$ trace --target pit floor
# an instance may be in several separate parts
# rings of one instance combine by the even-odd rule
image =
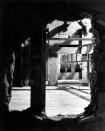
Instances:
[[[46,104],[45,109],[47,116],[55,116],[60,114],[61,115],[71,115],[78,114],[83,112],[85,107],[90,103],[90,90],[88,86],[83,86],[75,84],[60,84],[57,86],[46,86]],[[23,110],[28,108],[29,106],[30,108],[30,87],[22,87],[24,88],[18,87],[13,87],[12,94],[12,98],[9,105],[10,110]]]
[[[53,116],[62,114],[63,115],[75,115],[83,112],[85,107],[90,103],[90,90],[88,86],[73,85],[72,83],[72,85],[68,84],[61,84],[56,87],[57,86],[50,86],[46,87],[46,112],[47,116]]]

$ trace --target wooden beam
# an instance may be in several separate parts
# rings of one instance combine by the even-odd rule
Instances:
[[[57,47],[82,47],[95,45],[95,43],[93,43],[89,44],[81,45],[77,44],[79,45],[74,45],[62,44],[63,45],[58,44]]]
[[[91,40],[95,40],[95,38],[49,38],[46,40],[74,40],[77,41],[75,40],[81,41],[79,40],[83,41],[83,40],[87,41]]]

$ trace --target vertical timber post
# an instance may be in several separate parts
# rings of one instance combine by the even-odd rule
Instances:
[[[47,62],[46,56],[47,58],[46,53],[46,26],[42,26],[42,39],[41,52],[41,110],[44,111],[45,111],[45,93],[46,79],[46,60]]]
[[[41,49],[42,51],[41,45],[42,47],[42,41],[41,26],[36,33],[35,31],[36,35],[36,36],[35,38],[35,34],[33,34],[31,44],[31,107],[33,114],[40,114],[41,112],[41,59],[42,61],[41,55],[42,57],[41,51],[42,53]]]

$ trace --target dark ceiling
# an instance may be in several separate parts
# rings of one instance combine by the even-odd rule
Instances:
[[[15,1],[9,0],[3,0],[0,4],[0,11],[1,23],[1,27],[3,36],[2,38],[3,42],[7,43],[7,48],[9,47],[8,45],[8,41],[11,41],[11,43],[15,43],[13,48],[17,48],[17,44],[16,43],[20,44],[23,41],[29,36],[33,36],[33,39],[34,43],[38,43],[40,38],[41,38],[41,32],[40,34],[41,29],[41,25],[42,26],[56,18],[66,20],[75,20],[79,18],[79,14],[82,12],[88,12],[92,14],[99,20],[104,23],[105,15],[105,8],[104,10],[105,5],[103,0],[100,3],[100,0],[57,0],[55,3],[55,0],[51,1],[47,0],[20,0],[13,0]]]

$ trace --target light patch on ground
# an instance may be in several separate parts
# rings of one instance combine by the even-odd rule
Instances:
[[[90,103],[90,91],[88,87],[86,90],[86,86],[84,89],[81,89],[82,88],[84,87],[80,87],[80,88],[79,90],[77,85],[76,87],[75,85],[74,88],[70,88],[73,87],[73,84],[71,87],[68,83],[68,85],[56,88],[54,86],[50,87],[50,86],[45,88],[47,88],[46,91],[46,112],[47,116],[48,116],[52,117],[50,116],[63,115],[67,115],[74,114],[76,115],[83,112],[85,107]]]
[[[30,89],[25,88],[27,89],[20,89],[16,88],[18,89],[12,90],[12,98],[9,105],[9,110],[17,110],[21,111],[26,109],[30,107]]]

